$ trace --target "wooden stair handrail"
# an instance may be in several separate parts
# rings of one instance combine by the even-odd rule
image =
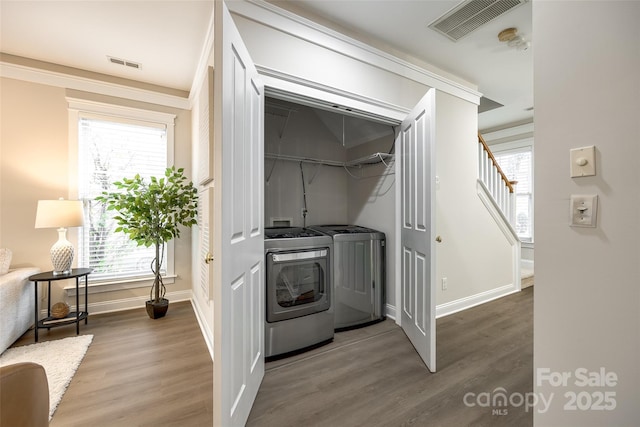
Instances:
[[[478,138],[479,142],[483,147],[483,148],[487,153],[492,162],[493,163],[505,184],[508,188],[510,193],[514,193],[514,185],[517,184],[517,181],[510,181],[505,174],[499,165],[479,131],[478,134]]]

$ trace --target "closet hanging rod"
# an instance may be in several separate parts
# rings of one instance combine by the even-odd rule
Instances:
[[[365,165],[370,165],[383,162],[388,159],[393,159],[394,154],[382,153],[374,153],[370,155],[346,162],[342,162],[329,160],[324,160],[311,158],[277,154],[271,153],[265,153],[265,158],[290,161],[324,165],[342,167],[359,167]]]
[[[303,157],[284,155],[269,153],[265,153],[265,158],[272,159],[290,161],[324,165],[333,166],[344,167],[344,162],[325,160]]]

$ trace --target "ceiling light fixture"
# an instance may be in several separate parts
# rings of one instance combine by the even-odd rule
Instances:
[[[522,36],[518,34],[517,28],[512,27],[503,30],[498,34],[498,38],[500,42],[506,42],[509,47],[515,48],[519,50],[527,50],[530,46],[530,42],[528,41]]]

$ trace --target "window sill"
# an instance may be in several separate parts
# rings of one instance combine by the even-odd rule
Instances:
[[[141,288],[148,288],[152,286],[153,282],[153,277],[142,277],[144,278],[130,279],[90,282],[88,285],[88,294],[94,294]],[[76,295],[76,289],[75,284],[63,287],[68,296],[72,297]],[[163,281],[166,286],[174,283],[178,275],[169,275],[167,276],[163,276]],[[79,285],[79,295],[84,295],[84,285]]]

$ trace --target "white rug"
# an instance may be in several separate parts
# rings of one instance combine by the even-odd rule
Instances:
[[[66,389],[73,377],[92,341],[94,335],[81,335],[57,340],[38,343],[7,349],[0,357],[0,366],[23,362],[32,362],[42,365],[45,369],[48,381],[50,406],[49,419],[50,421]]]

